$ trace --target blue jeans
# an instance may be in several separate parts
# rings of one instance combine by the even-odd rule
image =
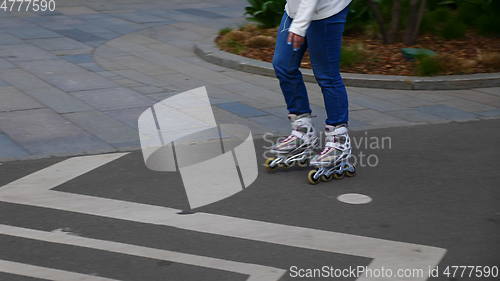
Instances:
[[[307,92],[299,66],[305,52],[308,49],[315,78],[321,88],[327,115],[326,124],[331,125],[338,125],[348,122],[348,103],[347,92],[340,75],[340,53],[342,36],[349,6],[337,14],[325,19],[312,21],[306,33],[305,42],[298,50],[294,51],[292,46],[287,44],[288,30],[292,20],[285,11],[278,32],[273,60],[273,66],[286,102],[289,113],[294,114],[311,113]]]

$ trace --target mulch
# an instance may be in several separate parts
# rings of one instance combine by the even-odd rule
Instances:
[[[468,33],[464,39],[445,40],[433,35],[421,35],[416,45],[412,46],[406,46],[402,43],[382,44],[380,40],[361,35],[355,36],[344,36],[343,42],[344,46],[362,43],[365,60],[348,67],[342,67],[341,71],[351,73],[395,75],[415,75],[416,62],[405,60],[400,50],[405,47],[422,48],[430,49],[441,55],[448,55],[459,60],[464,60],[473,61],[473,66],[469,67],[466,72],[459,73],[455,70],[451,69],[439,74],[485,73],[499,71],[498,66],[493,67],[489,65],[482,64],[479,58],[484,53],[495,53],[500,54],[500,38],[495,38],[483,37],[473,33]],[[274,48],[248,48],[238,54],[247,57],[264,61],[271,62],[274,51]],[[306,53],[301,66],[305,68],[312,68],[307,53]]]

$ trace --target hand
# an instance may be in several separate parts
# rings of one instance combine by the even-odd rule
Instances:
[[[292,45],[293,46],[293,50],[296,51],[301,47],[304,42],[305,38],[292,32],[289,32],[288,38],[287,41],[288,45]]]

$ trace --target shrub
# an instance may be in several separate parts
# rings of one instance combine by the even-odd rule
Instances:
[[[249,6],[245,7],[245,14],[251,16],[246,19],[256,22],[261,26],[266,28],[275,27],[280,24],[281,18],[284,12],[284,7],[286,3],[286,0],[248,0]]]
[[[500,71],[500,53],[497,53],[490,52],[486,53],[480,54],[479,58],[482,64],[490,68],[494,71]]]
[[[480,34],[490,36],[500,36],[500,19],[498,15],[500,14],[500,1],[496,0],[456,0],[458,3],[458,9],[459,15],[461,19],[464,23],[477,29]]]
[[[422,28],[422,32],[427,32],[435,34],[440,36],[445,39],[455,39],[464,37],[467,29],[467,27],[463,20],[460,16],[457,11],[454,11],[449,8],[440,7],[429,12],[424,16],[421,28]]]
[[[226,36],[219,40],[218,43],[219,47],[223,50],[224,50],[237,54],[239,54],[246,50],[245,46],[241,41],[237,41]]]
[[[232,28],[226,27],[227,28],[223,28],[219,30],[218,34],[219,36],[223,36],[228,33],[232,31]]]
[[[363,33],[366,25],[370,23],[372,20],[370,15],[370,11],[368,5],[366,5],[366,0],[353,0],[350,5],[350,8],[345,27],[345,34],[352,34]]]
[[[248,32],[252,34],[257,32],[260,29],[256,26],[258,25],[252,24],[247,24],[243,25],[240,29],[242,31]]]
[[[439,55],[437,58],[442,68],[443,72],[447,73],[462,74],[469,73],[473,72],[474,68],[478,63],[478,61],[473,59],[459,59],[452,55],[447,54],[445,55]]]
[[[341,60],[340,62],[341,66],[348,67],[353,65],[359,62],[363,59],[364,53],[363,48],[361,44],[354,44],[354,45],[342,47],[341,52]]]
[[[439,32],[439,35],[445,39],[453,39],[462,38],[465,36],[466,28],[465,24],[457,18],[449,18],[445,23],[442,28]]]
[[[500,19],[498,15],[488,14],[490,15],[482,15],[477,18],[476,25],[478,30],[481,35],[490,36],[500,36]]]
[[[420,76],[430,76],[438,74],[442,72],[443,70],[442,66],[441,61],[438,56],[419,56],[417,59],[416,70],[416,74]]]
[[[272,47],[275,45],[275,41],[273,37],[269,36],[261,35],[257,35],[259,36],[252,37],[247,40],[247,46],[253,48],[261,48]]]
[[[231,40],[240,42],[244,42],[246,40],[250,37],[250,34],[247,32],[242,31],[238,30],[232,30],[225,35],[224,38]]]

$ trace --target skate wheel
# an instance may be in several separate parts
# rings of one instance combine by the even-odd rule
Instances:
[[[265,166],[266,170],[271,171],[276,169],[277,167],[277,165],[271,166],[271,163],[277,158],[275,158],[269,157],[271,158],[267,158],[264,163],[264,168]]]
[[[316,175],[317,170],[316,169],[310,170],[307,175],[307,180],[309,184],[314,185],[318,184],[320,180],[318,179],[320,178],[316,179],[314,177],[315,173]]]
[[[322,175],[320,178],[320,180],[324,182],[328,182],[332,180],[333,180],[333,176],[332,175],[326,176],[327,175]]]
[[[345,176],[350,177],[354,177],[356,174],[356,170],[352,171],[353,172],[349,171],[345,171]]]
[[[344,178],[344,173],[339,174],[337,173],[333,173],[333,175],[332,175],[334,179],[339,180]]]
[[[308,166],[308,160],[306,159],[303,160],[299,161],[298,160],[297,165],[298,167],[302,167],[303,168]]]
[[[283,163],[279,163],[277,166],[280,168],[285,169],[290,167],[292,166]]]

